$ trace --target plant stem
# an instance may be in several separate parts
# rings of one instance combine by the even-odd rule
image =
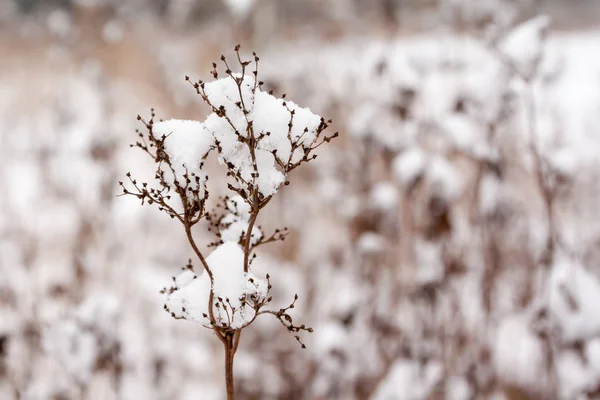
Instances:
[[[234,400],[234,381],[233,370],[235,350],[234,339],[235,333],[227,333],[225,337],[224,345],[225,349],[225,374],[226,382],[227,400]]]

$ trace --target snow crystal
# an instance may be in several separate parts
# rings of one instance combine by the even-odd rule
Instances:
[[[204,195],[206,175],[201,169],[201,163],[213,146],[213,140],[211,136],[206,134],[203,129],[203,124],[197,121],[171,119],[155,123],[153,127],[153,133],[155,138],[159,139],[164,135],[166,138],[164,144],[165,150],[170,157],[172,166],[175,173],[175,178],[168,167],[162,166],[165,173],[165,178],[169,184],[174,184],[175,180],[183,187],[185,184],[184,174],[187,172],[191,180],[192,174],[201,178],[198,184],[193,178],[190,184],[194,189],[198,189],[200,193],[200,198]]]

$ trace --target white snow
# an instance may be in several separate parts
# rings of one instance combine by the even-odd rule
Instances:
[[[222,118],[213,121],[215,125],[211,125],[207,120],[206,124],[206,128],[214,133],[220,139],[219,135],[230,136],[236,131],[245,137],[247,124],[245,115],[242,110],[242,105],[246,108],[248,112],[252,113],[254,104],[254,95],[253,90],[254,80],[247,75],[243,77],[239,74],[233,74],[233,77],[226,77],[205,83],[204,88],[204,92],[211,104],[216,109],[223,107],[229,120]],[[239,86],[236,80],[241,80]],[[240,103],[239,107],[236,103]]]
[[[265,298],[267,294],[267,283],[249,272],[244,273],[244,254],[242,248],[235,242],[226,242],[219,246],[208,256],[206,260],[213,275],[212,289],[214,294],[213,305],[213,312],[217,323],[238,329],[253,317],[254,313],[252,308],[242,303],[242,299],[247,296],[256,296],[259,301]],[[173,313],[175,317],[202,323],[207,326],[209,320],[202,315],[209,315],[208,311],[211,283],[208,275],[205,271],[199,276],[186,269],[175,280],[175,286],[172,293],[168,293],[165,302],[168,311]]]
[[[545,363],[544,350],[541,342],[530,329],[528,316],[523,314],[516,314],[505,318],[500,324],[498,328],[494,349],[494,364],[500,379],[509,383],[527,387],[536,387],[544,378],[540,375],[544,369]]]
[[[424,367],[420,366],[418,361],[414,361],[409,359],[399,359],[394,364],[384,381],[378,387],[372,398],[376,400],[401,399],[420,399],[427,398],[430,392],[441,376],[442,371],[442,367],[439,363],[431,362],[427,363]]]
[[[372,254],[377,253],[381,251],[385,248],[385,240],[382,236],[377,233],[371,232],[364,232],[359,238],[357,242],[357,246],[360,252],[364,254]]]
[[[205,93],[214,108],[225,108],[227,116],[220,117],[215,113],[211,114],[204,123],[204,129],[212,135],[221,147],[219,161],[233,164],[235,171],[239,172],[246,184],[254,182],[252,175],[256,170],[259,174],[255,184],[265,197],[273,195],[285,181],[285,177],[275,164],[274,150],[282,165],[298,161],[304,156],[303,147],[309,147],[314,143],[321,118],[306,108],[301,108],[291,101],[284,101],[258,89],[254,92],[252,79],[237,74],[205,84]],[[255,151],[255,165],[249,147],[237,139],[239,135],[246,138],[249,124],[251,121],[255,138],[262,137]],[[300,146],[292,154],[292,144]],[[245,107],[248,112],[245,116],[240,107]],[[239,87],[234,79],[242,79]],[[292,123],[291,129],[287,126]]]
[[[487,174],[482,178],[479,191],[479,207],[480,211],[486,214],[491,214],[496,210],[498,203],[501,199],[501,182],[495,177],[489,174]]]
[[[442,261],[442,249],[439,244],[423,240],[415,240],[415,252],[417,255],[417,267],[416,281],[420,284],[427,284],[441,281],[443,279],[445,270]]]
[[[234,16],[241,18],[245,16],[252,11],[255,1],[256,0],[223,0]]]
[[[500,51],[505,54],[521,76],[528,78],[535,72],[541,60],[543,49],[551,20],[548,16],[542,15],[533,18],[523,23],[512,30],[504,39],[500,44]]]
[[[577,398],[580,393],[584,390],[592,388],[596,382],[597,376],[592,369],[588,368],[581,356],[571,351],[565,351],[557,356],[556,365],[557,372],[561,378],[561,384],[559,388],[560,392],[560,398],[568,399]]]
[[[182,279],[176,277],[176,283],[178,280],[185,283],[175,285],[175,290],[165,298],[165,305],[170,313],[177,318],[182,318],[196,322],[207,323],[207,319],[203,317],[203,314],[207,314],[210,291],[210,280],[205,272],[199,276],[194,275],[190,281],[188,271],[184,271],[180,276],[183,275]]]
[[[463,179],[460,173],[448,159],[442,155],[437,155],[432,158],[427,171],[427,179],[437,193],[439,195],[448,201],[455,199],[460,195],[463,187]]]
[[[455,147],[477,158],[486,158],[490,153],[485,136],[485,130],[473,118],[463,115],[452,114],[442,120],[442,128],[452,141]]]
[[[290,156],[291,148],[291,144],[287,136],[289,128],[287,124],[291,121],[293,125],[290,134],[293,143],[297,143],[303,146],[309,146],[314,142],[317,129],[320,123],[320,117],[312,112],[307,108],[301,108],[291,101],[285,100],[286,107],[283,104],[284,100],[276,98],[263,91],[257,91],[255,101],[255,106],[253,115],[253,119],[255,134],[270,132],[272,133],[259,142],[261,148],[268,151],[277,150],[277,157],[283,160],[287,160]],[[302,156],[301,152],[297,152],[291,160],[296,161]],[[287,109],[294,112],[293,119]]]
[[[465,379],[459,376],[451,376],[448,380],[446,387],[446,399],[451,400],[463,400],[472,398],[473,394],[473,389]]]
[[[348,335],[345,329],[338,323],[331,322],[319,327],[315,329],[314,341],[315,345],[311,350],[317,354],[328,354],[334,350],[343,348],[346,340],[348,339]]]
[[[96,340],[94,336],[91,332],[82,330],[74,320],[68,320],[53,326],[46,330],[43,337],[43,343],[45,350],[54,355],[70,375],[74,377],[78,381],[82,383],[88,382],[93,373],[98,350]]]
[[[73,29],[73,24],[70,16],[65,10],[57,9],[48,14],[46,23],[49,31],[56,36],[61,38],[65,38],[69,36]]]
[[[213,145],[212,137],[203,131],[203,126],[199,121],[170,119],[166,121],[156,122],[153,127],[153,134],[158,139],[166,137],[164,144],[165,150],[170,156],[172,166],[175,173],[174,178],[172,171],[165,165],[161,165],[169,184],[174,185],[175,179],[181,187],[185,187],[186,180],[183,175],[187,173],[191,181],[190,185],[195,189],[199,189],[200,197],[204,196],[206,178],[206,174],[202,171],[201,166],[202,161],[210,151]],[[192,178],[192,174],[200,178],[198,183]]]
[[[374,186],[371,190],[370,197],[370,201],[374,208],[384,211],[392,211],[397,206],[398,202],[398,195],[396,186],[389,182],[380,182]]]
[[[223,242],[238,242],[242,236],[246,234],[248,228],[250,216],[250,206],[239,196],[234,196],[227,201],[227,208],[229,213],[224,216],[220,223],[221,227],[220,231]],[[251,245],[257,243],[262,237],[262,231],[254,224],[252,231]]]
[[[117,43],[121,41],[124,35],[124,28],[122,23],[116,19],[112,19],[107,22],[103,27],[102,31],[103,39],[108,43]]]
[[[549,282],[550,288],[550,307],[554,317],[561,330],[561,335],[565,341],[585,340],[600,335],[600,316],[597,311],[600,303],[600,283],[597,277],[590,273],[577,262],[562,258],[552,267],[552,274]]]
[[[208,256],[207,261],[214,277],[213,286],[213,290],[215,297],[221,297],[230,301],[233,308],[239,308],[240,304],[240,298],[244,293],[246,285],[243,263],[244,259],[244,254],[242,249],[236,242],[226,242],[218,247]],[[225,314],[220,317],[226,318]]]
[[[417,147],[414,147],[401,153],[394,159],[392,168],[395,177],[401,185],[408,186],[423,173],[426,167],[427,159],[427,155],[422,150]]]

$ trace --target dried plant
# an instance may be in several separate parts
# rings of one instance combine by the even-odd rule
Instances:
[[[224,346],[227,398],[234,399],[233,363],[243,329],[252,324],[259,315],[272,314],[305,349],[298,333],[314,331],[309,326],[295,324],[289,311],[295,307],[298,294],[287,307],[274,310],[267,308],[272,301],[270,275],[262,279],[251,273],[251,265],[259,246],[284,240],[287,234],[287,228],[275,230],[271,235],[265,234],[257,223],[259,214],[267,205],[280,188],[289,184],[287,177],[292,170],[316,158],[315,149],[337,136],[337,132],[329,136],[324,133],[330,122],[285,99],[285,94],[279,99],[261,89],[262,83],[258,77],[259,57],[253,52],[253,61],[243,61],[238,44],[235,53],[241,72],[233,72],[226,56],[221,56],[225,76],[219,79],[218,65],[213,62],[213,82],[187,80],[213,112],[204,122],[173,120],[156,122],[154,109],[149,120],[137,116],[147,131],[138,133],[139,140],[133,145],[148,154],[156,162],[155,186],[136,180],[127,172],[128,183],[119,182],[124,195],[134,196],[144,204],[153,205],[183,225],[189,243],[202,267],[203,273],[196,275],[191,259],[180,275],[173,278],[173,284],[161,292],[167,297],[164,307],[174,318],[195,321],[212,330]],[[203,170],[205,159],[214,151],[227,172],[229,196],[224,197],[215,211],[208,210],[209,191],[206,184],[209,177]],[[191,229],[202,220],[208,221],[210,230],[216,234],[217,240],[207,246],[216,248],[206,257],[197,242]]]

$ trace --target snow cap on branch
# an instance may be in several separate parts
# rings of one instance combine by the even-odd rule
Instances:
[[[244,299],[253,296],[260,301],[266,297],[268,284],[250,272],[244,272],[244,254],[242,249],[236,242],[225,242],[214,250],[206,260],[213,275],[213,311],[216,323],[220,326],[226,326],[232,328],[240,328],[254,317],[254,311]],[[174,286],[166,290],[167,296],[165,303],[165,308],[173,317],[202,323],[210,327],[208,308],[210,292],[210,280],[207,274],[197,275],[192,271],[186,268],[174,281]]]
[[[152,129],[155,139],[160,140],[164,135],[164,151],[169,155],[171,163],[172,171],[165,165],[160,166],[165,173],[165,178],[170,185],[174,185],[175,179],[178,183],[178,186],[184,187],[186,181],[185,176],[187,172],[189,178],[196,176],[200,178],[198,182],[196,180],[192,180],[191,184],[194,189],[198,189],[200,193],[201,198],[204,194],[207,175],[201,169],[202,161],[207,155],[211,149],[214,143],[212,137],[203,131],[203,124],[197,121],[170,119],[170,120],[154,123]],[[173,171],[175,175],[173,178]]]

